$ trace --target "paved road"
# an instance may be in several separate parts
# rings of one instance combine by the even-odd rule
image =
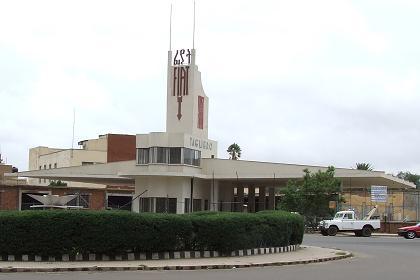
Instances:
[[[324,280],[328,279],[351,280],[373,279],[390,280],[420,279],[420,239],[412,240],[405,240],[404,238],[386,237],[359,238],[351,236],[324,237],[319,235],[305,235],[304,244],[325,247],[342,249],[351,251],[355,254],[354,258],[324,263],[291,266],[225,270],[189,271],[175,271],[97,272],[39,273],[22,273],[0,274],[0,280],[7,279],[13,279],[20,280],[63,279],[67,280],[74,279],[105,280],[111,279],[126,280],[137,279],[159,280],[163,279],[184,280],[198,280],[230,279],[234,280],[255,279],[259,280],[270,279],[279,279],[283,280],[292,279],[299,279]]]

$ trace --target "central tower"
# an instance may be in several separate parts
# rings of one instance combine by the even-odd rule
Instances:
[[[196,64],[196,49],[181,49],[174,52],[168,50],[167,81],[167,102],[166,131],[169,133],[187,133],[199,138],[208,139],[208,98],[204,92],[201,80],[201,74]]]

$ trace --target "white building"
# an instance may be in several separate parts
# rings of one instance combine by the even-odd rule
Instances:
[[[101,184],[124,185],[131,184],[135,186],[135,197],[131,209],[136,212],[163,212],[182,213],[200,210],[225,211],[247,211],[252,212],[264,209],[274,209],[276,188],[284,187],[289,179],[302,179],[304,168],[314,172],[328,169],[326,167],[237,160],[217,159],[217,142],[208,138],[208,111],[209,101],[202,87],[201,75],[195,62],[196,53],[194,49],[186,49],[168,53],[167,84],[167,109],[166,132],[143,134],[137,134],[136,139],[137,157],[136,161],[129,161],[54,169],[42,168],[36,171],[21,172],[20,176]],[[342,182],[343,189],[352,188],[369,188],[373,185],[381,185],[390,188],[415,188],[413,184],[378,171],[368,171],[338,168],[335,174]],[[44,166],[40,162],[37,166]]]

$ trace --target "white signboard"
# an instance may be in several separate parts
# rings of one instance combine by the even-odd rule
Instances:
[[[371,201],[374,202],[387,202],[387,186],[371,186]]]

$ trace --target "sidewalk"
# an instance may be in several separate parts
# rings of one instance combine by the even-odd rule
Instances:
[[[301,246],[301,248],[293,252],[237,257],[204,258],[194,259],[149,260],[135,261],[106,261],[58,262],[16,262],[6,261],[0,262],[0,272],[46,272],[69,271],[108,271],[112,270],[116,271],[129,270],[185,270],[208,269],[228,269],[250,267],[275,266],[303,264],[328,261],[346,258],[353,255],[349,252],[340,250],[308,246]]]
[[[382,233],[372,233],[371,237],[399,237],[398,234]],[[336,234],[339,235],[347,235],[354,236],[356,235],[352,232],[340,232]]]

